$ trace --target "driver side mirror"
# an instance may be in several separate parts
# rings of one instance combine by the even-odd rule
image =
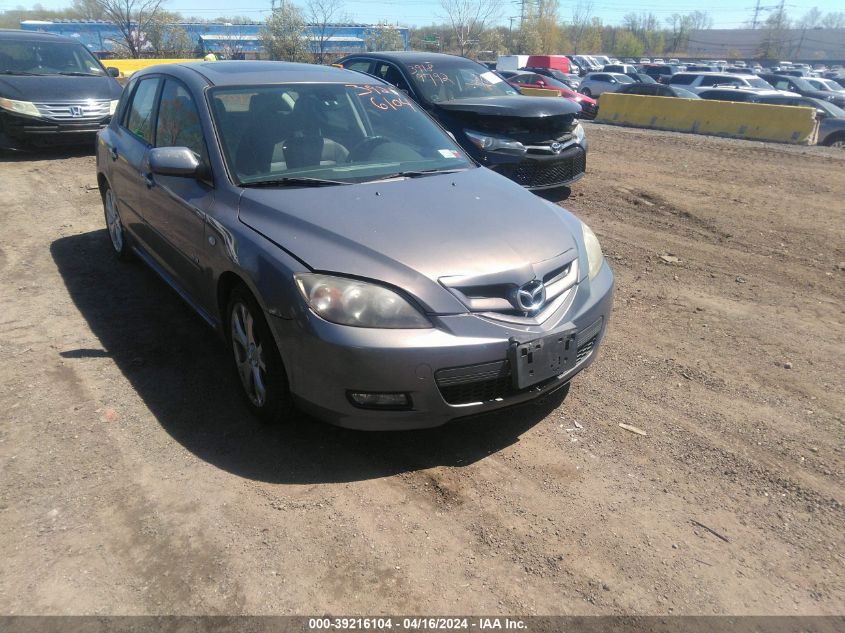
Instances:
[[[538,80],[536,84],[537,85],[541,87],[545,87],[546,86],[546,82],[542,80]]]
[[[828,117],[828,113],[821,109],[816,109],[816,117],[814,117],[818,120],[822,120]]]
[[[168,176],[202,178],[206,176],[206,168],[195,153],[186,147],[163,147],[150,149],[148,156],[150,172],[157,175]]]
[[[114,67],[108,67],[106,68],[107,74],[111,77],[112,77],[116,78],[120,76],[120,71],[118,68]]]

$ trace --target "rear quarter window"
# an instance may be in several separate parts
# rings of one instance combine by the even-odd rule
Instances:
[[[133,94],[124,126],[139,139],[151,145],[153,141],[156,98],[160,81],[158,77],[140,80]]]

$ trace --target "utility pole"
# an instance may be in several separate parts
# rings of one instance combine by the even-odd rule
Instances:
[[[752,22],[752,30],[757,29],[758,17],[761,10],[760,0],[756,0],[756,5],[754,11],[754,16]]]

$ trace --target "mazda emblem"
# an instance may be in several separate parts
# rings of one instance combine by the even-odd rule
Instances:
[[[77,118],[84,116],[84,111],[82,106],[73,105],[69,107],[69,112],[72,117]]]
[[[540,309],[545,303],[546,299],[546,290],[545,286],[541,280],[535,279],[524,284],[517,289],[515,296],[516,303],[518,308],[526,312],[533,312]]]

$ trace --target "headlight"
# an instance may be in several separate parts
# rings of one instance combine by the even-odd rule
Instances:
[[[579,122],[573,130],[573,133],[579,144],[583,141],[585,136],[585,132],[583,127]]]
[[[115,114],[117,107],[119,103],[119,100],[111,100],[110,103],[109,113],[111,117]]]
[[[431,328],[432,324],[407,301],[395,292],[379,285],[351,279],[321,274],[301,273],[294,276],[297,285],[304,298],[313,311],[326,320],[340,324],[360,327],[401,329],[406,328]]]
[[[480,149],[487,151],[503,151],[522,154],[526,152],[526,148],[521,142],[510,139],[488,135],[483,133],[469,130],[464,130],[465,134],[470,141]]]
[[[0,107],[9,111],[35,117],[41,117],[41,114],[33,103],[25,101],[19,101],[6,98],[0,98]]]
[[[595,234],[587,225],[582,222],[583,235],[588,262],[588,274],[590,281],[597,275],[601,268],[604,257],[598,240]]]

